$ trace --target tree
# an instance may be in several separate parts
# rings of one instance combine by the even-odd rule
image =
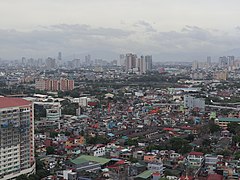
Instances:
[[[27,175],[25,174],[23,174],[19,176],[15,179],[18,180],[29,180]]]
[[[212,133],[219,132],[221,130],[220,126],[219,126],[215,124],[210,124],[209,127],[210,132]]]
[[[202,144],[202,145],[206,147],[209,146],[210,146],[211,142],[209,139],[203,139]]]
[[[240,158],[240,151],[236,152],[234,155],[234,159],[239,160]]]
[[[46,154],[49,155],[50,154],[54,154],[55,152],[55,148],[51,146],[48,146],[46,149]]]
[[[67,100],[66,100],[62,102],[62,114],[71,115],[76,115],[76,109],[78,108],[78,104],[74,104]]]
[[[229,156],[231,155],[231,151],[226,149],[224,150],[223,150],[219,152],[216,153],[219,154],[220,154],[224,156],[224,157]]]
[[[233,136],[232,140],[234,144],[239,144],[240,142],[240,136],[236,135],[234,136]]]
[[[171,149],[172,149],[179,153],[183,153],[183,154],[187,153],[191,151],[191,147],[188,143],[187,140],[183,139],[179,137],[174,137],[170,139],[170,144],[169,142],[170,148]]]
[[[189,141],[190,142],[192,142],[194,139],[194,135],[193,134],[189,134],[185,139]]]
[[[107,144],[109,141],[106,137],[97,135],[94,137],[88,137],[86,138],[86,142],[89,144]]]
[[[126,143],[128,146],[137,146],[138,144],[138,140],[136,139],[128,139]]]
[[[28,179],[29,180],[40,180],[41,179],[37,174],[33,174],[29,176]]]
[[[51,131],[50,133],[50,137],[53,138],[54,138],[58,136],[58,133],[54,131]]]
[[[236,122],[231,122],[227,125],[227,129],[230,130],[228,131],[234,134],[237,134],[235,133],[239,132],[240,128],[240,125]]]

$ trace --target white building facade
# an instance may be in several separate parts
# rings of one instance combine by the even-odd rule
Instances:
[[[11,179],[16,177],[22,174],[30,174],[35,173],[34,143],[34,116],[32,104],[31,102],[22,99],[16,98],[12,98],[0,97],[0,140],[1,138],[0,145],[0,179]]]

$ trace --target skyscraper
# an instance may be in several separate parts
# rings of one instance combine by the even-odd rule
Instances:
[[[126,54],[126,58],[125,65],[126,71],[132,71],[134,67],[135,69],[137,66],[137,55],[130,53],[128,54]]]
[[[211,56],[207,56],[207,64],[210,65],[211,65]]]
[[[151,71],[152,69],[152,56],[150,55],[146,55],[148,56],[145,56],[146,65],[146,69],[147,71]]]
[[[117,63],[118,66],[124,66],[125,60],[125,55],[124,54],[120,54],[119,59]]]
[[[146,73],[147,69],[146,68],[146,62],[144,58],[144,56],[142,56],[138,59],[139,63],[138,62],[139,66],[139,70],[140,74]]]
[[[58,54],[58,60],[61,61],[62,59],[62,53],[60,51]]]
[[[1,123],[0,130],[0,179],[11,179],[16,177],[22,174],[31,174],[35,172],[34,144],[34,116],[33,112],[32,103],[23,99],[15,98],[0,97],[0,125]]]
[[[56,60],[52,58],[48,57],[46,60],[46,67],[47,69],[51,69],[56,68]]]

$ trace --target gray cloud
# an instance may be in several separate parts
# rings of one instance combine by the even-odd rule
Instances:
[[[141,20],[142,21],[138,21],[138,22],[134,24],[134,27],[138,27],[143,28],[146,30],[144,31],[151,32],[156,32],[157,30],[153,28],[153,26],[149,23],[145,21]]]
[[[29,31],[6,30],[2,29],[0,31],[0,57],[4,59],[21,58],[21,56],[32,57],[41,57],[56,56],[57,52],[61,51],[66,55],[78,55],[90,53],[97,58],[116,59],[120,53],[133,52],[139,54],[153,54],[155,60],[202,60],[209,55],[217,57],[224,55],[233,55],[240,56],[239,52],[237,51],[240,47],[240,42],[239,33],[232,34],[214,29],[206,29],[195,26],[185,26],[179,31],[167,31],[163,32],[155,30],[151,25],[151,24],[144,21],[140,21],[136,23],[132,31],[119,28],[94,27],[87,25],[75,24],[71,25],[67,24],[60,24],[49,26],[40,26],[37,30]],[[240,29],[238,26],[236,29]]]

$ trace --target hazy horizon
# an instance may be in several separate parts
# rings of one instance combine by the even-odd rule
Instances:
[[[121,1],[115,0],[43,0],[39,1],[35,0],[11,0],[0,2],[0,20],[1,24],[0,33],[0,59],[18,59],[22,57],[35,58],[56,57],[60,50],[63,54],[63,58],[74,57],[79,58],[87,54],[91,54],[93,58],[100,58],[110,60],[118,58],[119,54],[123,54],[131,52],[141,55],[153,55],[155,61],[179,61],[206,60],[206,56],[211,56],[215,59],[220,56],[229,55],[240,56],[240,23],[237,18],[240,14],[239,7],[240,1],[234,0],[227,1],[221,0],[204,0],[200,1],[192,0],[123,0]]]

